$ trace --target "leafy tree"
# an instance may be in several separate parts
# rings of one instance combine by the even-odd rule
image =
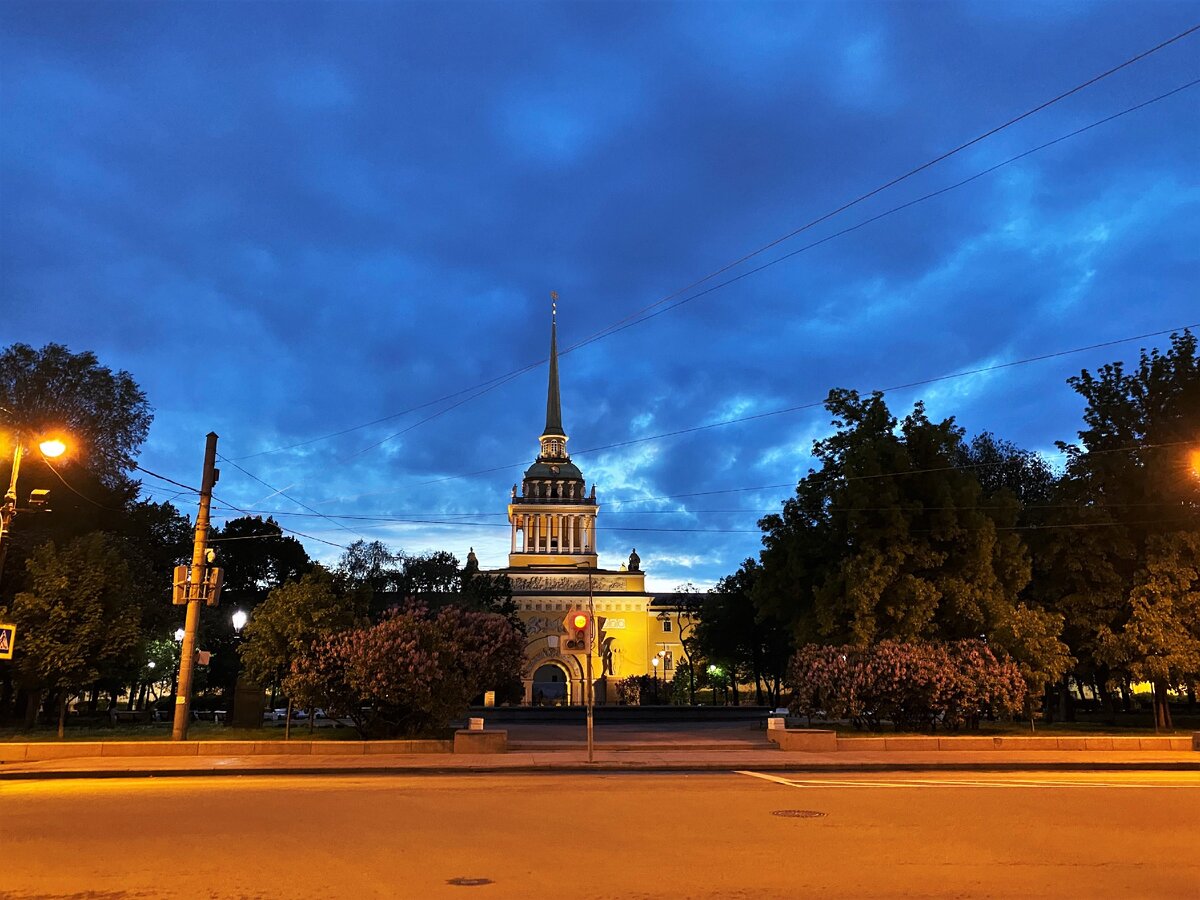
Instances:
[[[757,704],[779,705],[783,683],[792,648],[789,624],[770,612],[760,611],[754,600],[755,585],[761,573],[761,566],[755,559],[747,558],[736,572],[724,578],[705,596],[696,631],[696,639],[704,657],[715,660],[755,684]]]
[[[669,602],[672,609],[662,611],[661,616],[672,616],[681,647],[681,658],[678,662],[672,682],[673,689],[686,688],[686,703],[694,705],[698,677],[697,668],[702,656],[702,648],[695,637],[705,596],[692,584],[688,582],[677,587]]]
[[[153,416],[144,393],[127,371],[115,372],[102,366],[93,352],[72,353],[65,345],[51,343],[39,350],[17,342],[0,353],[0,406],[4,430],[15,429],[28,440],[48,432],[63,431],[70,437],[72,458],[111,486],[123,480],[125,472],[134,466],[138,449],[147,436]]]
[[[374,594],[382,594],[386,591],[394,590],[400,578],[399,562],[402,558],[401,554],[395,553],[380,541],[367,541],[360,539],[347,547],[335,568],[336,572],[350,585],[369,589]]]
[[[262,601],[270,590],[311,571],[314,565],[303,546],[296,538],[286,535],[272,517],[245,516],[227,521],[224,527],[213,529],[210,543],[218,549],[218,563],[224,570],[225,583],[224,596],[247,608],[252,608]]]
[[[76,539],[61,549],[52,543],[41,546],[28,561],[30,589],[15,596],[10,613],[22,635],[15,656],[18,674],[31,694],[30,712],[35,714],[41,691],[57,691],[59,707],[58,733],[62,737],[68,699],[73,692],[95,681],[138,645],[140,610],[130,599],[132,583],[129,565],[116,540],[107,534],[95,533]]]
[[[435,551],[425,554],[402,557],[402,570],[400,584],[400,592],[403,597],[416,597],[437,593],[449,594],[461,592],[461,570],[457,558],[449,551]]]
[[[1053,648],[1055,619],[1026,612],[1017,623],[1019,596],[1030,580],[1031,559],[1015,528],[1021,508],[1009,490],[999,490],[987,499],[974,470],[962,466],[971,453],[953,419],[932,423],[920,403],[900,422],[891,414],[879,392],[863,399],[854,391],[834,390],[825,404],[834,417],[835,434],[814,444],[814,454],[822,466],[802,479],[780,514],[763,518],[762,570],[752,592],[760,611],[791,623],[798,643],[846,642],[861,647],[884,640],[963,639],[985,635],[991,642],[1029,640],[1028,646],[999,646],[1025,659],[1034,670],[1049,671],[1062,652]]]
[[[279,685],[290,670],[294,661],[309,651],[315,642],[328,640],[332,635],[351,627],[365,616],[365,597],[361,589],[349,588],[340,579],[318,565],[298,580],[273,589],[246,624],[238,652],[245,672],[254,682],[265,687]]]
[[[297,659],[283,685],[290,695],[353,719],[363,736],[426,735],[445,727],[452,718],[465,712],[472,697],[518,677],[523,659],[524,637],[501,616],[446,606],[434,612],[416,604],[394,610],[380,623],[348,630],[314,646],[312,652]]]
[[[1078,445],[1059,445],[1069,456],[1060,493],[1077,504],[1076,514],[1055,524],[1042,551],[1046,561],[1033,588],[1067,618],[1068,638],[1081,662],[1095,671],[1099,682],[1107,688],[1131,678],[1151,678],[1154,682],[1156,723],[1170,728],[1168,689],[1200,676],[1200,668],[1190,664],[1196,619],[1187,617],[1195,561],[1185,551],[1200,530],[1200,483],[1188,465],[1196,449],[1196,423],[1200,421],[1200,355],[1194,334],[1172,334],[1168,350],[1142,351],[1137,367],[1129,371],[1119,361],[1070,379],[1071,386],[1087,401]]]

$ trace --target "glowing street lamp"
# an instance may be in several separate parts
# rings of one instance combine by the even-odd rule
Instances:
[[[185,631],[182,627],[175,630],[174,635],[174,641],[181,643],[183,640],[185,635]]]
[[[21,461],[28,450],[19,434],[14,437],[14,447],[10,483],[0,506],[0,575],[2,572],[7,545],[4,540],[10,530],[12,521],[18,511],[17,502],[17,487]],[[46,459],[56,458],[64,454],[67,449],[66,443],[58,437],[47,437],[38,444],[39,450]],[[40,490],[32,492],[30,499],[31,506],[35,507],[45,503],[46,491]]]
[[[231,622],[236,634],[240,634],[248,620],[248,614],[239,609],[234,612],[231,617]]]
[[[57,437],[40,442],[39,448],[43,455],[49,458],[57,458],[65,453],[67,448],[65,443]]]

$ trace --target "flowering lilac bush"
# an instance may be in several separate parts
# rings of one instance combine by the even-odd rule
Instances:
[[[347,630],[319,644],[295,663],[283,686],[288,695],[303,705],[322,706],[332,714],[351,718],[362,735],[376,737],[428,734],[446,726],[451,719],[463,713],[474,696],[519,677],[523,654],[523,636],[504,616],[447,606],[433,613],[418,604],[396,610],[376,625]]]
[[[877,731],[886,720],[899,728],[977,728],[981,718],[1007,718],[1021,712],[1028,691],[1017,665],[1006,657],[999,659],[986,643],[980,640],[910,642],[884,641],[870,647],[807,645],[794,655],[789,670],[789,685],[793,689],[792,714],[850,720],[857,727]]]

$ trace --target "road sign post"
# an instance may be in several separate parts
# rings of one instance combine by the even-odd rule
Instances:
[[[15,643],[16,625],[12,624],[0,623],[0,660],[12,660]]]

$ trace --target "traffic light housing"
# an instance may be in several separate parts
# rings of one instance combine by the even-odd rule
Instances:
[[[563,651],[573,653],[587,653],[593,645],[594,631],[594,620],[591,614],[586,611],[578,610],[572,610],[563,621],[566,637],[562,644]]]

